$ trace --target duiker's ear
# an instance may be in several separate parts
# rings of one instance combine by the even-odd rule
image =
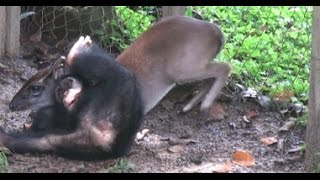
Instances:
[[[65,56],[61,56],[58,60],[56,60],[52,66],[52,71],[54,80],[56,80],[68,74],[69,74],[69,69],[65,64],[65,58],[66,60]]]

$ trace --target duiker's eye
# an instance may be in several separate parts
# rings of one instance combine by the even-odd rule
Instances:
[[[42,86],[37,85],[33,85],[31,88],[33,96],[34,95],[35,96],[39,95],[42,89]]]

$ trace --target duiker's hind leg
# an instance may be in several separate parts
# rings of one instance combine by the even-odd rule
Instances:
[[[190,110],[199,103],[200,103],[200,102],[208,92],[212,84],[213,82],[214,84],[214,79],[207,79],[209,80],[205,80],[201,83],[200,88],[200,92],[193,97],[184,107],[182,110],[182,112],[186,112]]]
[[[208,86],[205,86],[205,88],[201,90],[199,94],[192,98],[190,102],[183,108],[184,113],[185,112],[189,110],[201,100],[202,100],[202,102],[200,108],[201,111],[205,111],[211,106],[213,102],[224,86],[227,81],[231,68],[228,64],[220,63],[212,63],[214,64],[209,64],[203,69],[198,69],[191,72],[184,73],[180,73],[176,78],[176,79],[178,83],[183,83],[202,80],[211,78],[215,78],[215,80],[212,86],[208,88]]]

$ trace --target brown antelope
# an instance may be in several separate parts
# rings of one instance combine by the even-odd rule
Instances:
[[[216,24],[211,23],[189,17],[181,16],[173,16],[164,19],[158,22],[145,32],[122,53],[116,59],[134,73],[142,87],[142,94],[145,107],[145,114],[149,111],[174,87],[178,84],[180,84],[207,79],[212,79],[203,88],[197,95],[192,98],[188,104],[183,107],[183,112],[188,111],[202,100],[200,110],[207,110],[211,105],[227,81],[230,70],[230,65],[221,63],[210,63],[210,60],[216,57],[221,50],[224,44],[224,34]]]

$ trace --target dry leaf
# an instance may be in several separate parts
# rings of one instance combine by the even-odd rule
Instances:
[[[50,46],[47,44],[41,41],[33,44],[35,49],[34,48],[34,52],[40,55],[45,55],[47,54],[49,49],[50,49]]]
[[[265,31],[268,30],[268,24],[266,22],[260,29],[261,31]]]
[[[63,38],[63,39],[57,42],[55,46],[57,48],[63,49],[63,48],[67,46],[68,41],[67,38]]]
[[[226,163],[217,165],[213,167],[212,172],[225,173],[230,172],[232,170],[233,166],[231,165],[234,165],[230,162],[228,162]]]
[[[42,32],[40,28],[39,30],[30,36],[30,41],[34,43],[40,42],[42,37]]]
[[[301,151],[305,148],[302,146],[301,146],[294,148],[286,151],[289,153],[292,153],[300,151]]]
[[[217,103],[214,103],[211,109],[210,114],[211,117],[216,120],[223,120],[225,118],[226,114],[226,113],[223,108],[220,104],[216,102]]]
[[[226,173],[231,171],[234,165],[234,164],[230,162],[225,162],[227,163],[218,164],[208,163],[199,165],[194,167],[188,168],[187,168],[183,171],[190,173],[222,173]]]
[[[284,139],[283,138],[278,140],[277,148],[282,151],[283,149],[284,143]]]
[[[257,117],[258,115],[258,113],[254,111],[249,111],[249,112],[245,114],[247,115],[245,115],[247,119],[252,119]]]
[[[260,140],[263,144],[267,145],[271,145],[277,142],[277,139],[274,137],[265,137],[267,138],[263,138]]]
[[[295,122],[294,120],[291,120],[287,122],[278,130],[283,131],[289,131],[289,129],[290,129],[294,126]]]
[[[294,95],[293,91],[287,90],[286,91],[280,92],[275,94],[274,97],[275,100],[280,101],[286,102],[291,100],[292,97],[294,97]]]
[[[136,138],[137,140],[141,140],[149,133],[149,129],[143,129],[142,131],[137,133]]]
[[[182,139],[168,138],[168,143],[171,145],[176,145],[178,144],[183,145],[187,145],[191,143],[196,143],[196,141],[191,139]]]
[[[250,122],[246,116],[243,116],[243,121],[246,121],[244,122],[249,123]]]
[[[255,160],[253,156],[247,152],[243,150],[238,150],[240,151],[236,151],[232,156],[234,163],[235,163],[241,166],[251,166],[255,165]]]
[[[180,145],[174,145],[176,146],[169,147],[168,150],[169,152],[176,153],[182,152],[184,150],[184,146]]]
[[[145,135],[148,133],[149,133],[150,130],[148,129],[144,129],[140,132]]]
[[[250,123],[249,119],[245,116],[243,116],[243,121],[247,123]]]

